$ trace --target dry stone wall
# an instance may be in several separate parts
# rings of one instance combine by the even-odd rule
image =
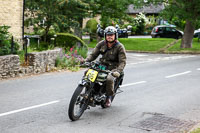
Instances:
[[[30,53],[27,55],[27,66],[21,66],[20,64],[20,60],[18,55],[12,55],[0,56],[0,79],[5,79],[12,78],[25,75],[31,74],[42,73],[50,71],[54,69],[55,67],[56,59],[60,54],[61,56],[61,49],[54,49],[56,50],[51,50],[42,52],[38,52]]]
[[[9,55],[5,56],[0,56],[0,79],[14,77],[19,76],[20,65],[19,56],[17,55]]]

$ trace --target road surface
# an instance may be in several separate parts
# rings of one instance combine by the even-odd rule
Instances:
[[[68,117],[68,107],[70,99],[80,79],[83,74],[84,70],[80,70],[79,72],[67,72],[67,71],[47,73],[39,75],[30,76],[14,79],[0,81],[0,132],[3,133],[95,133],[102,133],[106,132],[111,133],[166,133],[170,132],[181,133],[189,130],[200,121],[200,67],[200,55],[178,55],[156,54],[149,54],[127,53],[128,60],[125,70],[125,76],[123,84],[120,89],[124,92],[117,95],[110,108],[104,109],[97,107],[86,110],[81,119],[75,122],[71,122]]]

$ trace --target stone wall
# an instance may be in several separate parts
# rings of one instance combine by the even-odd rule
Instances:
[[[33,67],[33,73],[36,73],[47,72],[51,70],[55,67],[55,62],[57,57],[60,53],[61,52],[58,48],[57,50],[52,50],[41,52],[29,53],[28,56],[28,65]]]
[[[20,65],[19,56],[17,55],[8,55],[6,56],[0,56],[0,79],[8,78],[13,77],[19,76]]]
[[[0,79],[6,79],[8,78],[21,76],[31,74],[42,73],[50,71],[54,69],[55,68],[55,64],[56,58],[60,55],[61,51],[60,49],[54,49],[56,50],[52,50],[41,52],[39,52],[29,53],[27,57],[27,62],[28,62],[26,66],[21,66],[20,64],[20,60],[18,55],[12,55],[0,56]]]
[[[0,23],[1,27],[3,25],[11,26],[11,29],[10,27],[9,32],[13,35],[15,40],[21,43],[22,41],[22,32],[23,16],[23,0],[0,0]]]

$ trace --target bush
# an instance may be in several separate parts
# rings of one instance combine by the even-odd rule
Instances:
[[[68,33],[57,33],[56,42],[56,46],[61,47],[67,49],[65,48],[70,48],[78,45],[76,44],[78,43],[87,49],[88,49],[88,48],[84,41],[82,40],[78,37],[72,34]],[[77,46],[80,47],[82,46]]]
[[[96,19],[91,19],[87,21],[86,26],[86,27],[89,31],[89,33],[96,33],[98,21],[97,23]]]
[[[96,38],[97,24],[99,23],[95,20],[97,19],[91,19],[87,21],[86,26],[86,31],[89,33],[90,37],[90,41],[91,41]]]
[[[131,31],[131,35],[135,35],[136,34],[137,26],[136,27],[135,23],[127,23],[129,24],[125,24],[120,27],[125,28],[127,28],[127,26],[132,26]]]
[[[15,42],[13,42],[14,44],[13,51],[11,51],[11,47],[12,41],[11,38],[12,40],[11,36],[12,36],[8,31],[8,29],[11,27],[7,26],[0,26],[0,55],[16,54],[19,48],[19,45]]]
[[[69,48],[71,49],[65,53],[67,54],[64,54],[59,57],[57,57],[56,62],[56,67],[62,68],[62,69],[66,68],[70,70],[75,71],[79,70],[79,66],[78,65],[85,59],[82,57],[87,55],[87,51],[83,52],[84,50],[85,49],[80,49],[72,47],[73,48]],[[86,53],[86,54],[82,56],[83,55],[80,55],[84,53]]]

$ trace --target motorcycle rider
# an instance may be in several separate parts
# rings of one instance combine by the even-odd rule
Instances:
[[[112,26],[108,26],[104,31],[104,36],[105,40],[100,41],[96,46],[90,55],[86,58],[85,62],[90,62],[94,60],[100,55],[102,55],[101,59],[100,57],[100,62],[108,68],[106,69],[113,71],[107,76],[106,85],[106,93],[107,97],[106,102],[106,106],[109,107],[111,106],[111,99],[114,94],[114,82],[116,78],[118,78],[123,71],[124,68],[126,64],[126,54],[124,46],[118,40],[118,33],[116,28]]]

